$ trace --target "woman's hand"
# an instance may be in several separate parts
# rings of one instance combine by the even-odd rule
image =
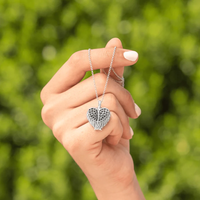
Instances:
[[[128,116],[132,118],[137,118],[140,113],[140,109],[134,102],[129,92],[118,84],[113,79],[109,79],[102,107],[108,108],[111,113],[111,117],[109,123],[100,131],[95,130],[88,122],[86,115],[89,108],[98,106],[98,102],[96,98],[92,77],[80,82],[84,76],[86,71],[90,71],[90,68],[87,49],[75,53],[70,57],[68,61],[64,64],[43,89],[41,93],[41,98],[44,105],[42,112],[42,116],[43,120],[48,127],[52,129],[54,135],[58,140],[70,154],[86,175],[92,186],[98,198],[103,200],[112,199],[142,199],[141,194],[134,171],[133,161],[129,151],[129,141],[132,137],[133,133],[129,125]],[[123,73],[123,66],[133,65],[137,60],[137,56],[133,62],[124,58],[124,52],[130,51],[122,48],[121,43],[119,39],[112,39],[105,48],[91,50],[91,56],[92,64],[94,69],[100,69],[109,67],[113,51],[113,46],[117,46],[113,67],[118,74]],[[106,82],[106,75],[98,72],[95,76],[98,94],[100,99]]]

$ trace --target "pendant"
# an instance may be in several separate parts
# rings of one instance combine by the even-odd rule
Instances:
[[[94,128],[94,130],[102,130],[103,127],[109,122],[110,118],[110,113],[109,109],[105,108],[101,108],[101,101],[99,101],[98,104],[98,108],[94,108],[94,107],[88,109],[87,116],[87,118],[89,122]]]

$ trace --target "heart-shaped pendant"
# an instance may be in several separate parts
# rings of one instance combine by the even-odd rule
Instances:
[[[103,127],[109,122],[110,118],[110,113],[109,109],[105,108],[101,108],[99,103],[99,105],[98,108],[89,108],[87,114],[87,118],[90,123],[94,128],[94,130],[102,130]]]

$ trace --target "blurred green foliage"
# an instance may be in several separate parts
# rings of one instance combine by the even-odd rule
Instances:
[[[200,74],[200,0],[141,1],[137,0],[93,0],[36,0],[32,1],[22,0],[0,0],[0,6],[0,200],[53,200],[57,199],[82,200],[92,200],[96,198],[86,178],[81,171],[61,145],[56,141],[51,132],[43,123],[40,116],[42,105],[39,98],[40,91],[53,75],[74,52],[83,49],[103,47],[111,37],[120,37],[125,49],[132,49],[137,51],[140,57],[137,64],[125,69],[125,86],[131,93],[135,101],[142,108],[142,114],[139,119],[129,121],[136,134],[131,141],[131,153],[134,159],[135,167],[142,190],[148,200],[200,200]],[[91,75],[87,72],[86,77]]]

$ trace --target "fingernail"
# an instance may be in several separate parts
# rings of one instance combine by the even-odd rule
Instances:
[[[140,116],[141,114],[141,110],[137,104],[135,102],[135,110],[137,114],[137,116]]]
[[[136,61],[138,57],[138,53],[135,51],[128,51],[123,53],[125,59],[129,60],[130,61]]]
[[[134,134],[134,133],[131,127],[130,128],[131,136],[135,135]]]

